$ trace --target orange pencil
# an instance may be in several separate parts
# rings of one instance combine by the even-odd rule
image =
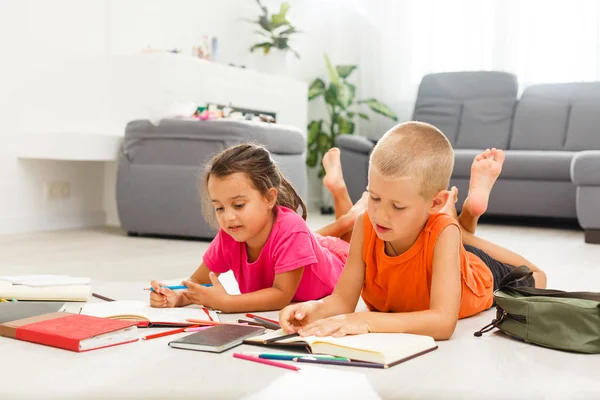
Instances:
[[[175,334],[185,332],[186,329],[196,327],[198,326],[196,325],[192,326],[190,326],[167,331],[149,335],[142,337],[142,340],[149,340],[161,337]]]
[[[264,317],[249,313],[247,313],[246,316],[247,317],[254,319],[260,319],[269,322],[274,323],[272,324],[280,325],[278,321],[268,318]]]

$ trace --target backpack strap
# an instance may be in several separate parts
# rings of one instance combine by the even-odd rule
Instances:
[[[592,292],[567,292],[559,290],[545,289],[541,289],[529,287],[510,287],[509,285],[527,278],[533,274],[533,273],[527,266],[523,265],[514,269],[502,279],[499,285],[499,289],[509,289],[517,292],[525,296],[541,296],[561,298],[569,298],[589,300],[600,302],[600,293]]]
[[[534,273],[526,266],[521,264],[521,266],[514,268],[511,272],[504,276],[500,282],[498,287],[501,289],[509,286],[510,284],[526,279]]]

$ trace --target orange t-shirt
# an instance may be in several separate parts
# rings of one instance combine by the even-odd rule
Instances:
[[[459,226],[455,219],[446,214],[432,214],[414,244],[405,252],[393,258],[385,254],[385,244],[377,235],[367,213],[364,213],[364,233],[363,260],[366,265],[364,285],[361,296],[370,310],[384,312],[412,312],[430,309],[430,296],[433,254],[437,239],[442,230],[449,225]],[[466,251],[461,244],[460,259],[462,290],[459,318],[471,316],[491,307],[493,300],[493,277],[491,271],[479,257]]]

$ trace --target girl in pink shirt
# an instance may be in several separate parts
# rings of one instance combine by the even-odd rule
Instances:
[[[260,311],[281,309],[293,301],[316,300],[331,294],[340,276],[349,252],[349,240],[356,216],[366,207],[365,196],[353,207],[346,189],[341,170],[339,150],[334,148],[322,158],[326,174],[323,182],[333,195],[337,221],[313,233],[306,224],[306,206],[263,146],[251,144],[241,144],[225,150],[213,158],[206,170],[204,203],[211,203],[205,209],[208,221],[216,219],[220,229],[203,257],[203,262],[188,281],[183,282],[189,289],[185,291],[173,291],[156,281],[150,282],[155,291],[150,293],[150,302],[153,307],[172,307],[199,304],[226,312]],[[229,295],[218,280],[218,274],[232,270],[240,289],[241,295]],[[200,286],[212,282],[212,287]],[[302,208],[302,217],[296,210]]]

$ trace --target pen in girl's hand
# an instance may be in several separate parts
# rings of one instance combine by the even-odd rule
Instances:
[[[188,289],[188,287],[183,285],[172,285],[170,286],[161,286],[161,288],[165,288],[173,290],[181,290]],[[206,287],[210,287],[214,285],[210,284],[200,284],[200,285]],[[144,290],[154,291],[155,290],[151,287],[149,288],[144,288]]]

